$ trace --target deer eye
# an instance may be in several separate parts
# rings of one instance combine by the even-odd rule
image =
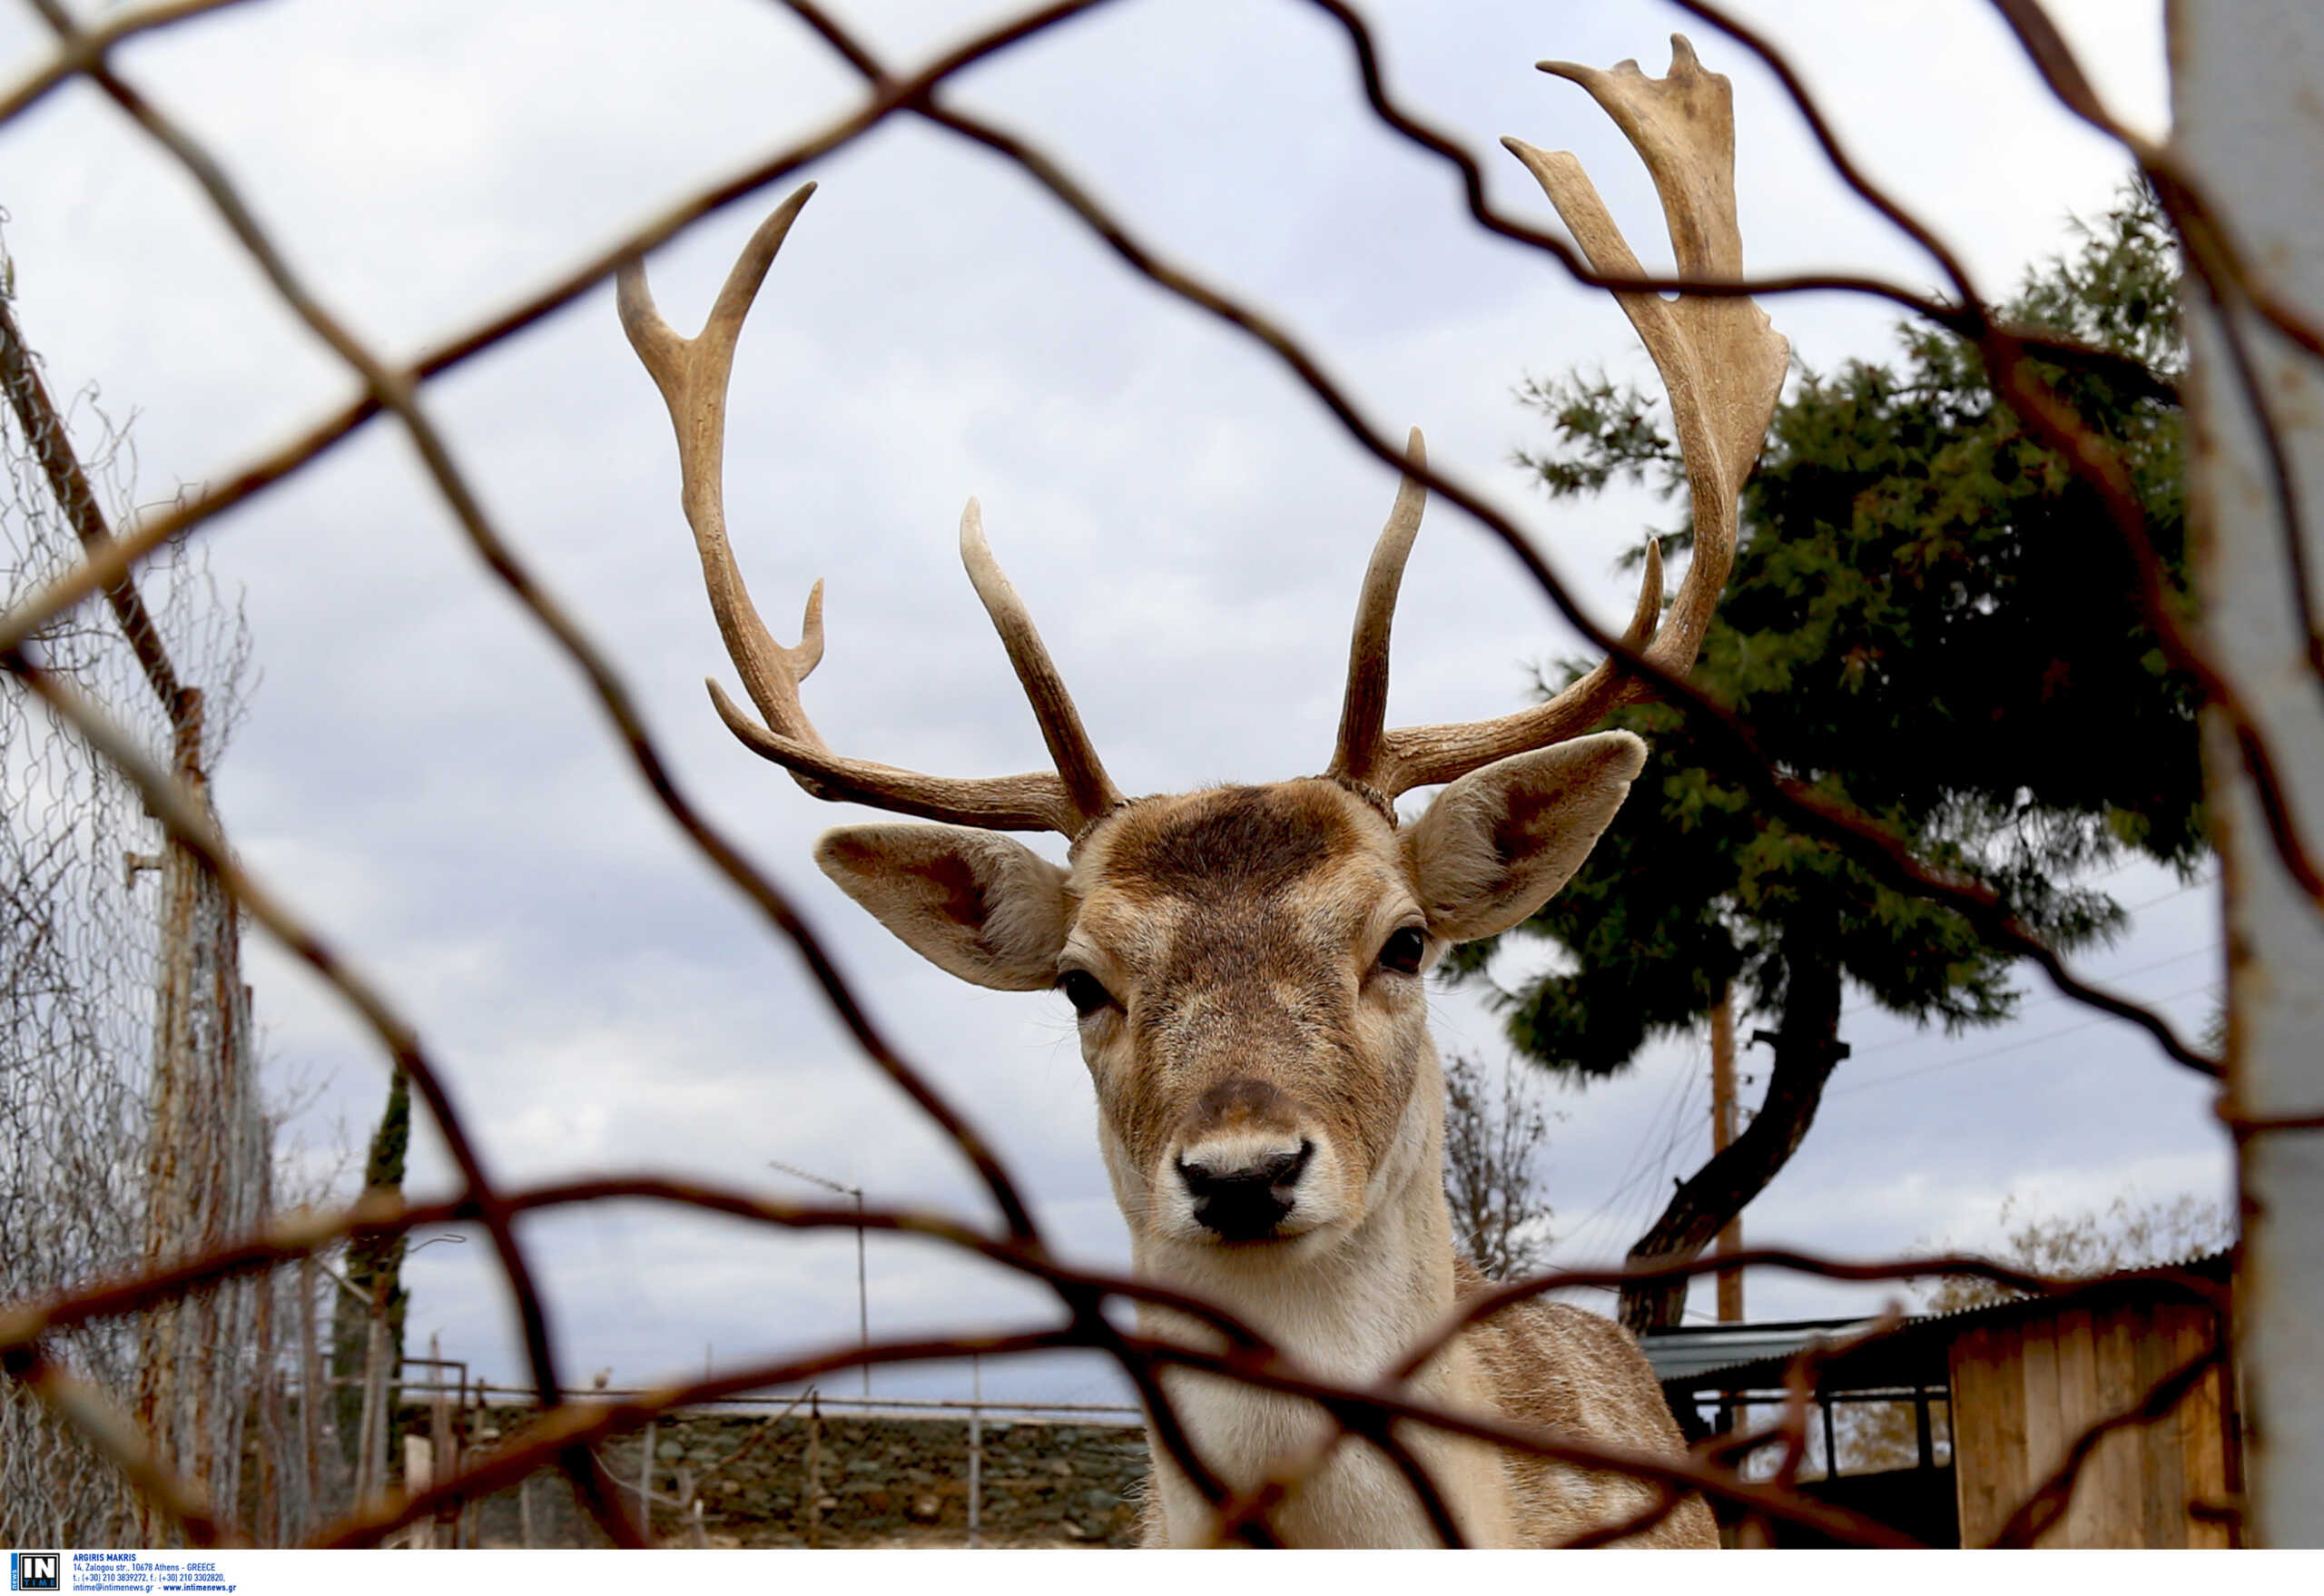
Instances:
[[[1393,932],[1384,943],[1377,959],[1381,968],[1402,974],[1417,974],[1426,953],[1426,935],[1419,927],[1406,926]]]
[[[1062,973],[1057,986],[1071,1003],[1079,1018],[1087,1019],[1103,1009],[1115,1004],[1114,997],[1096,978],[1084,970],[1074,969]]]

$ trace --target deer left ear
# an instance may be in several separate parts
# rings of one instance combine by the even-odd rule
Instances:
[[[930,824],[875,824],[836,828],[820,838],[814,857],[825,874],[903,941],[944,970],[975,984],[1003,990],[1040,990],[1055,983],[1057,957],[1068,931],[1064,895],[1065,872],[1007,836],[977,829]]]
[[[1609,731],[1498,761],[1449,784],[1405,834],[1404,846],[1432,934],[1451,941],[1465,941],[1498,933],[1521,922],[1546,901],[1575,873],[1613,817],[1645,762],[1645,744],[1630,733]]]

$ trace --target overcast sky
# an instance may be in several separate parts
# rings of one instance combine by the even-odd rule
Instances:
[[[1118,779],[1132,792],[1307,773],[1328,754],[1354,587],[1394,485],[1263,351],[1138,281],[1016,170],[935,130],[900,120],[812,171],[822,185],[771,276],[736,361],[725,480],[740,562],[779,633],[817,576],[829,578],[830,648],[807,700],[835,746],[882,761],[960,775],[1035,767],[1039,737],[952,553],[960,503],[974,493]],[[204,534],[219,575],[244,590],[264,679],[215,789],[236,846],[379,977],[425,1031],[498,1176],[671,1169],[793,1196],[770,1158],[862,1184],[874,1201],[985,1208],[957,1159],[852,1051],[788,951],[686,848],[632,774],[572,671],[479,568],[394,430],[381,425]],[[210,142],[329,304],[388,352],[407,356],[850,103],[852,74],[781,7],[743,0],[410,0],[396,5],[256,4],[124,51],[121,67]],[[1433,459],[1503,506],[1610,618],[1628,604],[1611,558],[1669,507],[1636,496],[1551,507],[1508,462],[1536,434],[1512,386],[1579,364],[1646,371],[1620,312],[1464,219],[1452,178],[1369,118],[1343,36],[1306,5],[1125,0],[968,74],[949,93],[1056,150],[1163,251],[1281,316],[1388,427],[1423,426]],[[807,860],[815,833],[858,813],[815,803],[728,737],[700,686],[723,660],[682,519],[668,425],[600,290],[428,393],[499,523],[621,664],[687,788],[796,896],[893,1033],[998,1143],[1072,1254],[1118,1264],[1127,1247],[1093,1146],[1093,1103],[1063,1000],[974,990],[921,962],[824,883]],[[2034,989],[2015,1025],[1946,1039],[1863,1010],[1812,1138],[1748,1217],[1750,1236],[1859,1256],[1991,1236],[2005,1193],[2053,1209],[2227,1188],[2228,1154],[2197,1083],[2132,1032]],[[350,391],[350,379],[276,303],[191,184],[95,93],[75,86],[0,131],[0,182],[23,324],[61,389],[94,381],[134,423],[144,498],[220,476]],[[1843,269],[1930,286],[1935,271],[1834,181],[1768,73],[1673,6],[1416,1],[1371,6],[1394,90],[1480,153],[1498,203],[1548,223],[1549,207],[1497,137],[1578,151],[1643,258],[1668,260],[1645,174],[1585,94],[1531,70],[1542,56],[1663,68],[1674,28],[1737,83],[1741,220],[1753,270]],[[1938,226],[1997,294],[2109,200],[2124,162],[2053,106],[1979,0],[1766,0],[1738,8],[1787,46],[1867,168]],[[853,1334],[852,1245],[608,1209],[531,1224],[573,1371],[626,1382]],[[1431,514],[1403,591],[1391,715],[1402,723],[1503,714],[1573,638],[1497,544],[1445,510]],[[1707,1146],[1702,1046],[1659,1047],[1620,1083],[1566,1093],[1544,1177],[1570,1262],[1616,1257]],[[277,1072],[324,1084],[296,1131],[321,1160],[361,1143],[385,1080],[379,1056],[335,1000],[261,942],[248,957]],[[2108,879],[2136,929],[2085,964],[2201,1030],[2222,959],[2211,892],[2140,867]],[[1038,1296],[925,1249],[873,1247],[874,1331],[1033,1316]],[[411,1328],[497,1376],[519,1372],[505,1299],[474,1242],[417,1256]],[[2088,0],[2056,8],[2106,93],[2136,123],[2165,120],[2160,5]],[[777,190],[739,202],[652,257],[660,303],[687,330]],[[1821,295],[1767,306],[1809,368],[1890,350],[1890,308]],[[940,49],[991,10],[922,3],[840,6],[899,62]],[[1439,1045],[1503,1057],[1496,1018],[1465,992],[1437,1000]],[[1862,1296],[1773,1276],[1751,1283],[1755,1317],[1844,1311]],[[986,1384],[1083,1399],[1118,1389],[1088,1362]],[[0,11],[0,54],[24,70],[43,50],[30,11]],[[413,1188],[441,1189],[446,1164],[423,1135]],[[964,1375],[891,1374],[881,1389],[958,1389]]]

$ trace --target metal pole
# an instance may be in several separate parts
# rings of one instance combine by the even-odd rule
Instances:
[[[871,1343],[868,1325],[868,1293],[864,1225],[861,1222],[864,1208],[864,1193],[860,1187],[847,1185],[776,1160],[768,1160],[769,1167],[795,1178],[852,1198],[858,1215],[856,1229],[858,1266],[860,1345],[868,1352]],[[871,1394],[870,1364],[867,1361],[861,1365],[862,1389],[867,1399]]]
[[[2198,238],[2188,269],[2190,517],[2203,645],[2238,691],[2278,770],[2280,809],[2261,798],[2231,729],[2214,711],[2203,725],[2210,809],[2221,854],[2229,964],[2223,1113],[2236,1135],[2242,1239],[2236,1284],[2235,1365],[2246,1400],[2246,1544],[2271,1548],[2324,1546],[2324,915],[2287,867],[2276,837],[2288,822],[2312,858],[2324,845],[2324,714],[2319,716],[2312,617],[2324,601],[2314,574],[2324,567],[2324,368],[2250,313],[2244,284],[2219,269],[2215,250]],[[2311,328],[2324,319],[2324,212],[2316,205],[2316,173],[2324,168],[2324,129],[2314,103],[2316,62],[2324,59],[2324,11],[2307,0],[2172,0],[2168,14],[2173,102],[2171,149],[2204,192],[2211,235],[2235,240],[2244,266]],[[2226,319],[2241,333],[2262,414],[2249,391]],[[2273,421],[2280,453],[2271,455],[2263,427]]]
[[[969,1431],[970,1443],[967,1513],[968,1548],[978,1549],[980,1524],[981,1417],[980,1359],[971,1353],[972,1393]]]
[[[864,1195],[858,1187],[852,1194],[858,1217],[856,1231],[856,1248],[858,1256],[859,1312],[860,1344],[867,1355],[867,1360],[861,1365],[862,1389],[867,1398],[871,1395],[870,1364],[868,1357],[871,1342],[868,1325],[868,1285],[865,1229],[862,1221]]]
[[[56,499],[83,545],[94,552],[112,543],[114,536],[73,447],[65,423],[53,402],[15,318],[7,292],[0,292],[0,384],[42,466]],[[124,576],[104,592],[147,681],[173,723],[183,718],[182,689],[157,628],[131,576]]]
[[[820,1546],[822,1486],[821,1447],[822,1427],[819,1400],[811,1389],[809,1401],[808,1436],[805,1463],[808,1546],[812,1550]]]

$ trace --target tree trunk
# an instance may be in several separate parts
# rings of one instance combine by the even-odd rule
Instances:
[[[1755,1118],[1732,1142],[1675,1190],[1666,1209],[1628,1254],[1632,1265],[1696,1258],[1787,1164],[1811,1128],[1827,1078],[1845,1051],[1837,1038],[1842,990],[1839,963],[1827,935],[1786,937],[1787,978],[1782,1022],[1773,1039],[1775,1058],[1767,1094]],[[1675,1325],[1683,1316],[1688,1280],[1627,1286],[1621,1296],[1621,1321],[1637,1335]]]

